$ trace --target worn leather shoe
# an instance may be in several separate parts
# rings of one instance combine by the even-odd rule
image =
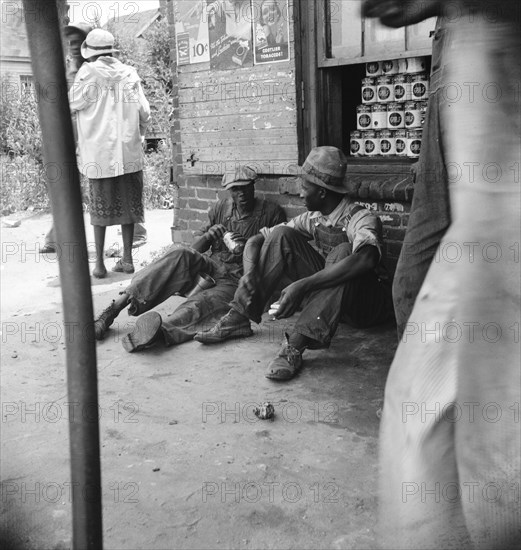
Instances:
[[[302,367],[303,362],[302,357],[302,352],[287,342],[283,344],[283,345],[279,353],[268,365],[265,376],[270,379],[282,381],[292,379],[299,371]]]
[[[222,342],[229,339],[236,338],[250,337],[253,333],[249,319],[232,309],[228,313],[221,318],[209,331],[199,332],[194,336],[195,340],[204,344],[209,344]]]
[[[101,340],[105,337],[105,333],[108,329],[113,323],[118,314],[118,312],[114,305],[114,300],[98,317],[94,322],[94,326],[95,336],[96,340]]]
[[[162,323],[162,319],[159,313],[151,311],[144,314],[138,318],[132,331],[125,336],[122,341],[122,345],[127,352],[131,353],[136,351],[140,351],[148,347],[158,339]]]

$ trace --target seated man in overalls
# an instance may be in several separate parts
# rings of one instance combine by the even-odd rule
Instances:
[[[284,224],[264,229],[248,241],[244,254],[244,272],[232,302],[230,311],[209,330],[196,334],[195,339],[208,344],[246,335],[251,320],[258,323],[272,294],[283,286],[275,319],[291,317],[301,305],[302,311],[291,334],[287,335],[279,353],[268,365],[266,377],[277,380],[288,380],[298,372],[302,365],[302,353],[306,348],[313,349],[327,348],[341,320],[360,328],[372,326],[383,322],[393,317],[390,286],[381,261],[382,255],[381,223],[378,217],[349,199],[345,182],[346,158],[339,149],[329,146],[315,147],[308,156],[301,170],[300,181],[307,211]],[[308,243],[314,239],[316,249]]]

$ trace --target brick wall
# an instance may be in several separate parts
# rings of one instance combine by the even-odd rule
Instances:
[[[355,195],[350,194],[353,200],[376,214],[382,220],[386,264],[391,273],[394,272],[403,241],[408,221],[412,194],[412,183],[408,181],[397,185],[395,181],[390,180],[379,188],[379,199],[364,198],[363,188],[357,187]],[[178,244],[188,244],[194,241],[202,226],[208,223],[208,209],[218,200],[229,194],[221,189],[221,176],[185,176],[183,185],[179,187],[179,214],[176,227],[173,231],[173,241]],[[283,207],[289,219],[305,211],[295,179],[283,176],[266,176],[259,178],[256,184],[256,195],[276,202]]]

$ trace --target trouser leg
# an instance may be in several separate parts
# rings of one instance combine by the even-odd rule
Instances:
[[[312,248],[301,234],[291,228],[281,226],[274,229],[267,238],[262,247],[257,267],[260,283],[253,293],[250,293],[241,280],[231,305],[233,309],[246,316],[257,323],[261,323],[261,317],[268,300],[276,289],[278,289],[282,280],[295,281],[314,274],[324,268],[324,260],[321,255]]]
[[[390,288],[379,281],[375,273],[371,271],[363,276],[349,281],[342,285],[318,290],[310,294],[306,301],[302,312],[295,326],[295,331],[311,340],[308,348],[315,349],[328,347],[332,338],[336,331],[340,320],[348,322],[354,326],[362,328],[372,326],[388,320],[392,311],[391,296]],[[326,266],[334,264],[349,256],[352,250],[351,244],[343,243],[332,250],[326,261]]]
[[[450,224],[450,209],[447,170],[446,172],[440,124],[440,104],[443,100],[443,90],[439,90],[430,98],[423,133],[422,148],[417,166],[413,200],[405,238],[396,269],[393,284],[393,298],[397,324],[398,337],[401,338],[415,301],[440,242]]]
[[[129,315],[139,315],[155,307],[176,293],[185,294],[192,288],[194,280],[198,273],[205,272],[215,278],[220,274],[219,266],[208,257],[191,249],[171,247],[166,253],[151,264],[137,273],[132,280],[131,285],[124,291],[131,297],[131,304],[129,308]]]
[[[237,283],[230,280],[218,280],[215,287],[205,290],[188,299],[182,304],[169,316],[163,320],[162,331],[167,345],[175,345],[192,339],[197,332],[207,330],[213,326],[215,322],[225,314],[230,308],[229,304],[237,287]]]

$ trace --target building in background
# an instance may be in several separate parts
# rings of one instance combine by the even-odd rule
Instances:
[[[5,86],[8,82],[12,89],[17,89],[21,93],[33,89],[33,80],[29,47],[25,24],[21,4],[2,2],[1,7],[0,61],[0,76]]]
[[[422,117],[428,90],[433,20],[399,30],[384,28],[373,20],[361,20],[359,2],[275,0],[219,1],[167,0],[161,6],[168,11],[173,50],[174,103],[172,133],[174,148],[174,178],[179,187],[178,212],[175,218],[174,242],[189,242],[204,220],[209,206],[220,194],[220,180],[223,173],[241,163],[250,162],[261,176],[257,189],[259,193],[280,203],[290,217],[303,211],[294,174],[313,146],[334,144],[349,156],[348,179],[351,197],[379,215],[383,224],[388,265],[394,269],[405,233],[413,190],[411,167],[420,153]],[[250,24],[251,34],[233,32],[246,22]]]

